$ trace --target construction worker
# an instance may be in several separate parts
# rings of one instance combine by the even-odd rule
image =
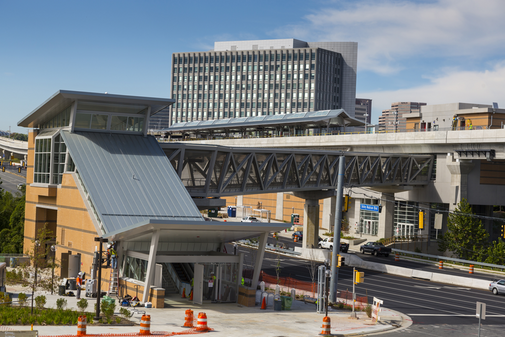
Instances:
[[[214,293],[214,288],[216,277],[214,274],[214,272],[211,272],[210,277],[208,283],[208,289],[207,298],[209,301],[212,297]]]
[[[82,279],[82,274],[80,271],[77,275],[76,280],[76,288],[77,286],[76,294],[76,299],[80,299],[81,289],[83,280]]]
[[[112,269],[116,269],[117,267],[117,255],[116,250],[115,250],[113,245],[109,248],[109,252],[111,257],[111,265]]]

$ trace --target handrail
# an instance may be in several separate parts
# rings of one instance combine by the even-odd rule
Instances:
[[[171,263],[165,263],[171,277],[175,284],[178,291],[180,292],[182,288],[190,288],[190,284],[187,283],[180,280]]]
[[[481,262],[466,260],[454,258],[443,256],[433,255],[409,251],[401,250],[394,248],[393,247],[392,251],[404,254],[413,255],[423,257],[432,258],[438,260],[444,260],[471,265],[475,265],[479,266],[488,267],[499,269],[503,271],[505,267],[504,265],[499,265]]]

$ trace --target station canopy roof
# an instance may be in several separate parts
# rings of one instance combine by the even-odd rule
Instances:
[[[176,123],[162,131],[169,132],[201,131],[218,132],[228,132],[250,130],[275,129],[281,126],[290,126],[303,125],[305,129],[312,128],[321,128],[341,126],[363,126],[364,122],[348,115],[342,108],[335,110],[324,110],[318,111],[287,114],[267,115],[260,116],[229,118],[225,119],[209,120]]]

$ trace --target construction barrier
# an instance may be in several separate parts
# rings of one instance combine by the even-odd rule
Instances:
[[[150,315],[142,315],[140,326],[140,335],[150,335]]]
[[[396,254],[395,252],[395,261],[399,261],[400,260],[398,251]]]
[[[185,313],[185,322],[183,326],[186,327],[192,328],[194,327],[193,323],[194,317],[193,312],[191,309],[187,309]]]
[[[443,261],[439,261],[439,269],[443,269]]]
[[[320,335],[331,335],[331,322],[329,317],[327,316],[326,315],[323,319],[322,331],[321,331]]]
[[[473,274],[474,272],[474,265],[470,265],[469,268],[469,274]]]
[[[78,317],[77,330],[77,336],[82,336],[86,335],[86,331],[87,317],[85,316],[80,316]]]
[[[267,306],[266,305],[266,296],[261,296],[263,297],[262,300],[261,308],[259,309],[263,310],[266,310]]]
[[[197,321],[197,326],[196,330],[199,331],[208,331],[207,321],[207,317],[205,313],[199,313]]]

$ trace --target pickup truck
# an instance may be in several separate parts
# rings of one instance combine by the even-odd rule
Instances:
[[[320,247],[318,248],[323,248],[332,250],[333,248],[333,237],[328,237],[323,240],[319,242],[318,246]],[[340,242],[340,251],[347,253],[349,248],[349,244],[344,242]]]
[[[378,242],[367,242],[366,244],[361,246],[359,251],[363,254],[367,253],[367,252],[377,256],[382,255],[386,257],[388,257],[391,252],[391,248],[389,247],[384,246],[382,243]]]

